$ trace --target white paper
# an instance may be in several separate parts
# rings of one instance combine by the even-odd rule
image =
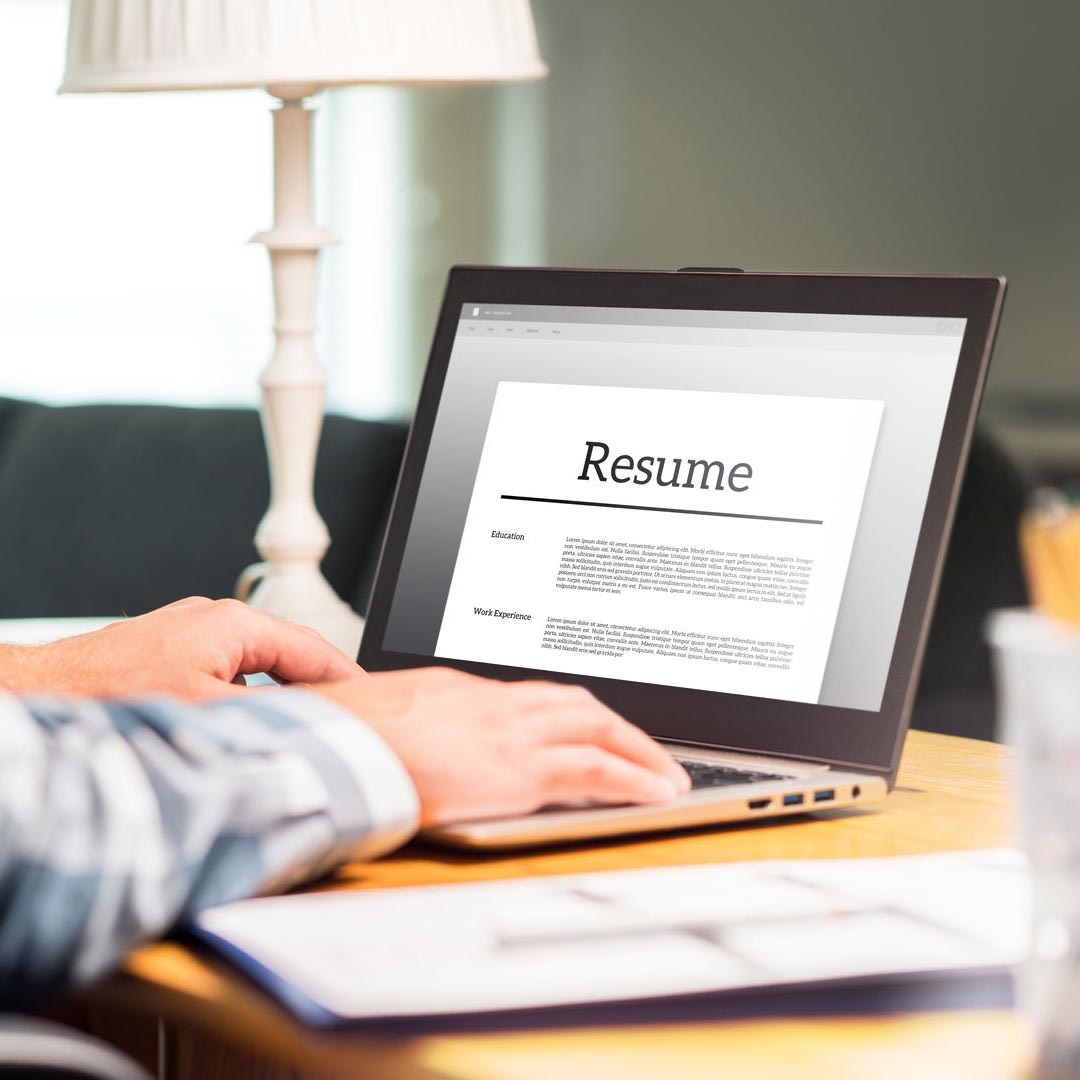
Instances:
[[[1027,904],[1026,872],[1022,860],[1012,852],[967,852],[887,859],[786,861],[626,871],[453,885],[299,895],[234,903],[202,913],[196,927],[231,943],[326,1010],[342,1018],[413,1017],[629,1000],[856,977],[1001,967],[1018,961],[1023,952]]]
[[[809,702],[819,695],[881,420],[883,402],[794,396],[500,382],[498,386],[435,652],[437,656]]]

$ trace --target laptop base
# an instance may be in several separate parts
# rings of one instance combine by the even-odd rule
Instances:
[[[889,792],[884,778],[870,774],[833,771],[819,767],[815,771],[803,776],[694,790],[677,800],[666,804],[545,808],[529,815],[478,820],[424,830],[420,837],[437,845],[463,849],[514,849],[757,820],[851,806],[881,800]]]

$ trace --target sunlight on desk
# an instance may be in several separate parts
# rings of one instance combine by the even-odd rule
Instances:
[[[953,1080],[958,1077],[998,1080],[1020,1078],[1031,1051],[1024,1028],[1005,1014],[976,1012],[881,1018],[766,1020],[745,1023],[589,1030],[551,1035],[520,1034],[435,1040],[418,1047],[417,1059],[443,1076],[473,1080],[568,1080],[579,1077],[595,1080],[658,1080],[667,1076],[679,1080],[714,1080],[722,1076],[760,1080],[801,1080],[818,1077],[840,1080]]]

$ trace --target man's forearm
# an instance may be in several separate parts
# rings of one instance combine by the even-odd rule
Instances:
[[[104,677],[95,659],[92,643],[101,639],[100,633],[93,638],[83,635],[67,638],[51,643],[31,646],[0,644],[0,690],[21,695],[44,693],[55,694],[69,694],[82,697],[115,697],[126,692],[123,684],[113,672]]]
[[[191,597],[143,615],[118,620],[94,631],[31,648],[0,646],[0,687],[19,693],[57,693],[105,699],[163,694],[189,701],[211,701],[239,691],[235,685],[241,676],[265,671],[284,683],[317,684],[351,679],[360,674],[354,660],[311,631],[235,601]]]
[[[48,662],[43,647],[0,644],[0,690],[23,694],[37,692],[45,686],[43,669]]]
[[[84,696],[116,696],[124,691],[119,687],[107,688],[94,668],[93,659],[85,645],[87,638],[83,635],[41,645],[18,645],[0,644],[0,690],[20,695],[44,693]]]
[[[271,691],[198,708],[163,699],[124,704],[0,696],[0,904],[0,1006],[26,1007],[108,970],[134,944],[165,932],[178,920],[203,906],[287,886],[346,859],[378,855],[408,838],[416,824],[416,795],[407,776],[386,745],[345,711],[300,691]]]

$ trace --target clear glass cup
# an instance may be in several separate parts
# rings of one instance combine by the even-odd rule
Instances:
[[[1080,632],[1027,610],[994,613],[988,627],[997,676],[999,737],[1016,748],[1015,767],[1019,797],[1019,841],[1029,857],[1032,874],[1031,950],[1017,977],[1018,1004],[1032,1023],[1039,1045],[1038,1077],[1080,1078]]]

